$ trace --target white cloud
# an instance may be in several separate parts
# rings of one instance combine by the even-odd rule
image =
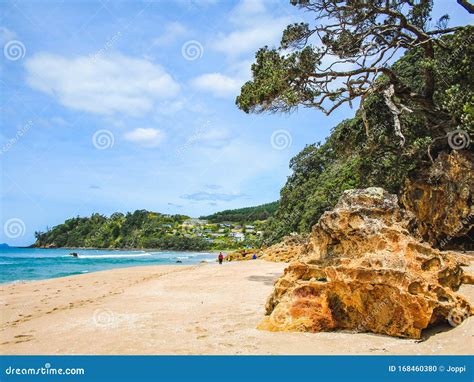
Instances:
[[[166,25],[162,34],[153,40],[153,45],[162,46],[169,45],[173,43],[181,37],[185,36],[188,32],[185,26],[178,22],[171,22]]]
[[[70,108],[98,114],[109,115],[120,113],[136,116],[153,110],[160,101],[172,99],[179,93],[180,85],[160,66],[143,59],[130,58],[122,55],[115,55],[108,57],[93,58],[85,57],[68,58],[57,55],[45,53],[40,53],[27,60],[25,65],[27,72],[27,82],[33,88],[54,97],[63,105]]]
[[[232,10],[229,20],[231,24],[235,25],[236,29],[228,34],[219,34],[217,38],[211,46],[216,50],[223,53],[231,57],[236,57],[248,53],[253,53],[258,49],[266,45],[277,45],[281,37],[283,29],[292,21],[289,17],[272,17],[271,12],[267,10],[264,1],[260,0],[243,0]]]
[[[242,84],[238,79],[219,73],[209,73],[198,76],[191,81],[191,85],[196,88],[202,90],[207,91],[211,93],[215,96],[220,97],[234,96],[238,94],[239,89]]]
[[[253,16],[267,12],[266,11],[264,1],[260,0],[243,0],[234,8],[232,18],[235,22],[248,20],[248,16]]]
[[[152,128],[137,128],[130,132],[129,132],[124,135],[125,139],[132,142],[137,143],[145,147],[154,147],[159,146],[164,139],[165,136],[163,132],[160,130]]]
[[[276,45],[280,39],[283,28],[287,25],[287,21],[283,21],[281,18],[273,21],[272,22],[234,31],[226,35],[221,34],[213,45],[214,49],[224,53],[229,56],[239,56],[243,54],[253,52],[266,45]]]
[[[205,73],[191,80],[191,86],[210,93],[217,97],[235,97],[239,92],[242,85],[251,78],[251,65],[254,61],[252,57],[257,50],[265,45],[272,46],[277,46],[285,27],[292,22],[291,17],[273,17],[267,6],[266,1],[260,0],[243,0],[231,11],[228,24],[236,26],[234,30],[226,34],[220,33],[214,41],[209,44],[213,49],[226,55],[230,63],[224,73]]]
[[[243,60],[229,66],[228,69],[229,74],[225,74],[217,72],[215,73],[209,73],[201,75],[191,80],[191,86],[197,89],[209,92],[216,97],[224,98],[229,97],[234,97],[238,95],[242,85],[251,78],[251,68],[252,60]]]

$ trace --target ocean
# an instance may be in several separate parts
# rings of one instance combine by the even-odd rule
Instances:
[[[0,283],[8,283],[21,281],[47,279],[87,273],[116,268],[150,265],[188,265],[200,263],[201,261],[214,262],[217,256],[213,253],[195,252],[154,251],[138,250],[103,250],[81,249],[55,249],[21,248],[9,247],[11,248],[0,248]],[[76,252],[78,257],[71,256],[70,252]]]

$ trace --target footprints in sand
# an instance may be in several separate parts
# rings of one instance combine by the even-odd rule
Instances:
[[[209,337],[208,332],[208,330],[199,326],[195,326],[194,328],[186,330],[189,332],[193,332],[198,335],[195,337],[200,340],[205,339]]]
[[[30,335],[28,335],[20,334],[13,337],[17,340],[15,342],[17,343],[30,341],[34,339],[34,336]]]
[[[35,339],[36,338],[32,335],[24,334],[21,334],[14,336],[13,340],[1,343],[1,345],[7,345],[18,344],[31,341]]]

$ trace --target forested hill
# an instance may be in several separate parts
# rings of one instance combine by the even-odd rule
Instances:
[[[211,215],[201,217],[201,219],[206,219],[213,223],[226,222],[232,222],[249,223],[258,220],[265,220],[274,214],[278,208],[279,202],[275,201],[270,203],[264,204],[258,206],[227,210],[215,213]]]
[[[96,213],[89,217],[74,217],[44,232],[35,232],[36,241],[33,247],[61,247],[110,248],[148,248],[180,250],[228,249],[260,245],[263,227],[266,219],[272,215],[278,206],[278,201],[254,207],[223,211],[200,219],[193,219],[185,215],[169,215],[143,210],[125,214],[117,212],[108,217]]]

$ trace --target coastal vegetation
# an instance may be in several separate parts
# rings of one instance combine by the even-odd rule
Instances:
[[[257,220],[265,220],[274,214],[278,207],[279,204],[277,200],[276,202],[268,203],[253,207],[248,207],[237,209],[226,210],[212,214],[212,215],[202,217],[202,219],[206,219],[213,223],[230,222],[251,223]]]
[[[255,219],[251,221],[252,208],[246,208],[246,215],[240,210],[234,214],[231,209],[219,217],[240,217],[237,221],[224,221],[217,219],[193,219],[184,215],[169,215],[143,210],[125,214],[117,212],[108,217],[96,213],[89,217],[78,217],[72,218],[44,232],[35,232],[36,241],[33,246],[38,247],[75,247],[98,248],[149,248],[179,250],[198,250],[229,249],[252,246],[259,246],[261,241],[263,221]],[[256,216],[263,216],[263,211],[267,211],[268,207],[255,207]]]

